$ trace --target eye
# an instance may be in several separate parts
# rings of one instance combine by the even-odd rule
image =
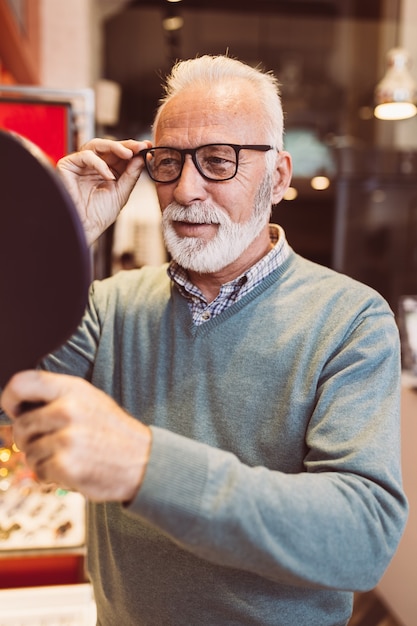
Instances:
[[[215,167],[216,166],[227,166],[228,163],[231,163],[231,160],[223,157],[217,156],[207,156],[204,161],[207,165]]]
[[[166,158],[162,158],[156,162],[159,168],[160,167],[169,167],[174,165],[179,162],[179,159],[176,159],[172,157],[164,157]]]
[[[175,151],[169,150],[155,150],[153,153],[153,157],[151,163],[151,165],[154,171],[162,172],[166,172],[177,171],[181,166],[181,155]]]
[[[226,177],[234,173],[236,166],[236,155],[233,149],[229,146],[208,146],[202,149],[198,154],[198,159],[203,171],[210,175],[212,174],[216,176]]]

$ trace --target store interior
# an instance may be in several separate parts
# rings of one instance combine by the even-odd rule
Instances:
[[[39,145],[53,162],[94,136],[150,138],[152,117],[161,94],[161,80],[176,59],[205,54],[227,54],[275,73],[280,80],[285,118],[285,148],[293,155],[294,175],[288,195],[272,212],[272,221],[283,225],[290,243],[301,255],[354,277],[381,292],[393,309],[401,332],[404,371],[402,423],[404,486],[411,505],[407,528],[395,558],[374,593],[398,626],[417,625],[417,470],[413,444],[417,439],[417,321],[417,115],[404,119],[378,119],[375,114],[379,84],[386,75],[393,49],[406,54],[407,76],[414,82],[414,101],[417,105],[417,6],[414,0],[175,0],[2,0],[0,5],[0,126],[21,132]],[[0,605],[3,592],[5,617],[0,613],[0,625],[41,623],[29,621],[41,605],[17,622],[17,606],[22,607],[19,593],[39,588],[27,601],[52,603],[50,590],[53,586],[63,594],[55,603],[56,614],[64,606],[77,606],[76,621],[42,623],[94,624],[94,607],[85,571],[84,500],[77,494],[40,485],[32,478],[21,452],[14,446],[9,426],[0,426]],[[102,278],[125,267],[164,263],[166,255],[160,231],[160,213],[152,184],[145,177],[138,183],[122,215],[96,245],[93,262],[95,277]],[[383,622],[358,621],[351,624],[372,626]]]

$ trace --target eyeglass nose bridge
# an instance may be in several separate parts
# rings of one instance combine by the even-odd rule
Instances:
[[[206,180],[210,180],[204,172],[197,158],[197,152],[201,147],[195,148],[187,148],[181,149],[177,148],[176,150],[181,154],[181,165],[179,173],[176,180],[180,179],[182,175],[186,156],[190,155],[195,167],[200,175]]]

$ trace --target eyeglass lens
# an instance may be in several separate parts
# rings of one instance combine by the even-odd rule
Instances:
[[[197,148],[194,153],[194,161],[201,174],[212,180],[225,180],[231,178],[236,174],[237,168],[237,153],[233,146],[217,144],[205,146]],[[176,180],[180,176],[185,156],[178,150],[171,148],[157,147],[148,152],[146,164],[151,177],[158,182],[170,182]]]

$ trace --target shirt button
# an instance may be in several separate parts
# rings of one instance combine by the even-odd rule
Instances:
[[[211,316],[211,315],[209,311],[206,311],[202,313],[201,318],[205,321],[209,320]]]

